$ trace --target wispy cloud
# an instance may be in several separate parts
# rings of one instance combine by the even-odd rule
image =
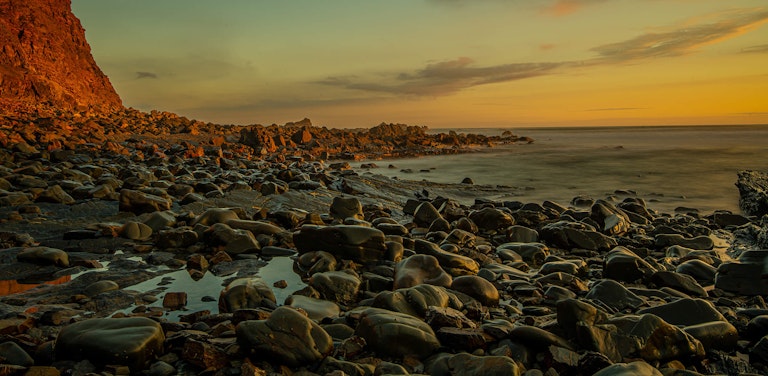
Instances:
[[[665,32],[644,34],[634,38],[621,42],[604,45],[591,49],[599,54],[603,60],[615,62],[622,62],[653,58],[678,56],[688,54],[703,46],[711,44],[743,34],[768,21],[768,10],[762,9],[758,11],[751,9],[735,12],[715,22],[690,25]]]
[[[562,16],[569,15],[578,11],[587,6],[599,3],[607,2],[609,0],[557,0],[553,3],[543,8],[542,12],[548,14],[556,16]]]
[[[360,90],[420,96],[440,96],[454,93],[467,88],[486,84],[511,81],[551,74],[562,67],[573,63],[567,62],[518,63],[488,66],[476,66],[474,60],[468,57],[460,57],[456,59],[429,64],[424,68],[411,73],[400,73],[394,77],[387,77],[380,81],[359,82],[355,76],[341,77],[330,77],[318,83],[322,84]]]
[[[448,95],[473,87],[493,83],[508,82],[563,72],[580,67],[630,63],[652,58],[664,58],[684,55],[696,52],[699,48],[746,33],[768,21],[768,11],[764,8],[746,9],[720,14],[712,21],[712,16],[696,22],[690,22],[664,32],[651,32],[620,42],[599,46],[590,50],[598,56],[582,61],[539,62],[515,63],[481,66],[468,56],[429,64],[412,72],[405,72],[365,76],[355,75],[329,77],[313,83],[342,88],[388,94],[432,97]],[[605,1],[601,0],[562,0],[557,3],[584,4]],[[768,44],[750,48],[751,52],[765,52],[768,48]],[[555,47],[554,45],[541,45],[540,49],[545,50]],[[634,110],[634,108],[612,109],[615,110]]]
[[[741,50],[742,53],[768,53],[768,44],[763,44],[765,45],[757,45],[748,47]]]
[[[157,79],[158,77],[158,75],[152,72],[141,71],[137,71],[136,74],[136,79]]]
[[[614,108],[603,108],[587,109],[583,111],[593,112],[614,111],[624,111],[641,110],[645,110],[649,108],[635,107],[616,107]]]

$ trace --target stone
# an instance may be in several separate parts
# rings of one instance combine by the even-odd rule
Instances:
[[[136,214],[150,213],[158,211],[163,211],[170,210],[171,204],[169,200],[158,196],[138,191],[127,189],[123,189],[120,191],[119,204],[119,210],[129,212]]]
[[[430,226],[435,220],[442,219],[442,216],[432,204],[428,202],[424,202],[419,204],[414,213],[413,221],[417,226],[425,228],[429,228]]]
[[[114,291],[119,290],[120,287],[118,283],[110,280],[102,280],[100,281],[94,282],[85,287],[83,291],[84,294],[89,297],[93,297],[104,292]]]
[[[691,276],[671,271],[657,271],[651,275],[650,282],[659,287],[668,287],[694,297],[707,297],[708,295],[702,286]]]
[[[698,259],[691,259],[681,263],[676,267],[675,271],[680,274],[687,275],[693,278],[698,284],[705,286],[709,286],[714,284],[717,271],[715,267],[705,262]]]
[[[475,328],[478,326],[465,316],[461,311],[448,307],[429,306],[425,316],[425,322],[430,325],[433,329],[438,329],[443,327],[462,328]]]
[[[336,270],[337,262],[334,256],[327,252],[318,251],[314,252],[310,252],[300,255],[297,260],[297,264],[299,271],[304,272],[304,275],[310,276],[319,273]]]
[[[249,231],[245,230],[233,229],[227,225],[222,223],[215,223],[204,232],[204,238],[209,245],[223,247],[223,250],[230,254],[236,255],[246,253],[257,253],[261,247],[254,235]]]
[[[208,226],[211,226],[217,223],[225,224],[229,225],[228,221],[236,220],[240,219],[237,213],[234,209],[230,208],[209,208],[199,216],[195,218],[192,224],[200,224]]]
[[[499,305],[500,295],[496,287],[491,283],[485,279],[474,275],[466,275],[454,278],[450,286],[451,289],[468,295],[481,303],[482,305],[494,307]]]
[[[539,243],[519,243],[512,242],[508,243],[504,243],[496,247],[496,251],[502,259],[513,261],[518,261],[514,255],[519,255],[520,259],[518,260],[525,262],[531,266],[538,266],[542,265],[549,254],[549,249],[545,244]],[[511,256],[509,251],[515,252]]]
[[[151,237],[153,232],[151,227],[143,223],[139,222],[132,221],[128,222],[121,227],[118,232],[122,237],[132,240],[136,240],[143,241],[147,240]]]
[[[197,243],[199,239],[198,233],[189,228],[172,228],[174,229],[162,230],[157,233],[155,240],[155,244],[159,249],[180,248],[186,248]]]
[[[551,346],[561,347],[570,350],[574,350],[574,346],[565,339],[555,334],[540,328],[532,326],[517,326],[510,331],[509,336],[511,340],[525,345],[539,351],[547,348]]]
[[[423,359],[435,353],[441,345],[430,326],[418,318],[410,315],[378,308],[365,308],[360,311],[360,319],[355,330],[355,334],[365,339],[369,348],[382,356],[400,357],[411,356]]]
[[[167,292],[164,296],[162,304],[164,308],[168,308],[172,310],[177,310],[182,308],[187,305],[187,292]]]
[[[229,283],[225,289],[221,291],[218,306],[221,313],[233,312],[240,309],[276,306],[276,299],[270,287],[261,278],[255,277],[250,278],[239,278]]]
[[[373,301],[372,306],[406,314],[418,317],[424,317],[431,307],[448,307],[456,309],[463,309],[463,304],[456,295],[441,287],[426,284],[422,284],[408,288],[404,288],[393,291],[383,291],[376,295]]]
[[[594,283],[588,292],[584,297],[590,300],[595,300],[601,302],[603,306],[608,307],[616,311],[622,311],[626,309],[634,310],[641,306],[645,301],[641,298],[616,281],[609,279],[602,279]]]
[[[317,322],[323,321],[325,319],[332,319],[338,317],[340,314],[340,309],[338,305],[332,302],[300,295],[291,295],[286,299],[285,304],[294,308],[302,310],[306,312],[309,318]]]
[[[614,335],[614,342],[621,353],[624,357],[639,357],[647,361],[660,361],[680,358],[689,356],[700,357],[704,355],[705,351],[701,343],[683,330],[667,322],[653,314],[641,314],[640,316],[630,315],[610,319],[607,323],[615,325],[618,330]],[[680,311],[680,316],[686,313]]]
[[[38,195],[35,200],[35,202],[43,202],[64,204],[69,205],[73,204],[77,201],[62,189],[60,185],[57,184],[49,187]]]
[[[515,225],[515,218],[507,212],[494,208],[487,207],[482,209],[470,212],[468,218],[475,223],[480,230],[486,232],[490,232],[502,230],[505,230],[509,227]]]
[[[418,254],[424,254],[434,256],[438,261],[440,265],[445,271],[454,276],[462,275],[475,274],[479,271],[479,264],[474,260],[468,257],[447,251],[436,244],[426,240],[420,239],[416,239],[414,247],[414,251]]]
[[[626,213],[609,202],[601,199],[596,201],[591,207],[590,218],[603,227],[600,229],[604,234],[612,236],[625,234],[631,228],[631,222]]]
[[[70,264],[68,254],[64,251],[59,249],[47,247],[31,247],[22,249],[22,251],[17,254],[16,259],[20,262],[26,262],[41,265],[53,265],[61,267],[68,267]]]
[[[625,247],[620,246],[613,249],[605,255],[604,261],[603,272],[603,277],[625,282],[631,282],[648,277],[657,270],[647,262]]]
[[[739,191],[739,205],[742,211],[747,215],[761,217],[768,214],[768,173],[760,171],[748,170],[738,171],[738,178],[736,184]]]
[[[347,259],[362,263],[373,263],[386,260],[387,250],[384,233],[377,229],[369,227],[349,225],[326,226],[304,225],[292,236],[297,249],[301,254],[309,252],[322,251],[328,252],[342,259]]]
[[[686,326],[701,324],[716,321],[726,321],[725,317],[709,302],[702,299],[696,299],[684,298],[668,303],[639,310],[637,314],[654,314],[670,324]]]
[[[282,306],[275,309],[267,320],[248,320],[239,323],[236,328],[237,341],[243,349],[257,358],[267,360],[292,367],[304,366],[319,362],[332,352],[334,347],[332,338],[317,324],[293,308]]]
[[[343,304],[348,304],[353,303],[356,299],[361,283],[360,279],[356,276],[342,271],[329,271],[327,272],[312,274],[308,284],[317,291],[323,299]]]
[[[97,318],[80,321],[62,328],[58,335],[54,348],[57,360],[64,359],[77,361],[85,359],[97,365],[115,364],[128,366],[133,370],[141,370],[146,368],[150,362],[158,356],[163,354],[164,334],[160,324],[153,320],[142,317],[131,317],[129,318]]]
[[[449,287],[452,282],[452,277],[442,269],[438,261],[434,256],[421,254],[417,254],[409,257],[401,261],[395,266],[394,281],[394,289],[406,288],[422,284],[429,284],[438,286]]]
[[[768,256],[768,250],[749,250],[741,254],[736,262],[726,262],[718,266],[715,278],[715,287],[728,292],[740,295],[768,295],[768,278],[763,277],[767,275],[765,267]]]
[[[655,236],[655,245],[659,247],[664,247],[677,245],[698,250],[710,250],[714,248],[714,242],[709,236],[699,236],[691,238],[687,238],[680,234],[659,234]]]
[[[443,356],[438,359],[432,366],[430,375],[435,376],[518,376],[522,374],[521,369],[512,358],[505,356],[478,356],[467,353],[459,353],[459,354]]]
[[[509,242],[528,243],[534,243],[539,241],[539,235],[537,231],[533,229],[523,226],[518,225],[514,225],[507,228],[507,239]]]
[[[166,211],[161,212],[154,212],[149,215],[143,222],[143,223],[151,228],[153,232],[157,232],[164,229],[174,226],[177,222],[176,218],[172,212]]]
[[[617,244],[616,240],[597,231],[592,227],[584,223],[568,221],[564,220],[544,225],[539,231],[540,239],[552,246],[568,250],[576,248],[597,251],[606,251],[616,246]]]
[[[706,351],[716,350],[729,351],[735,349],[739,340],[739,334],[736,328],[730,323],[726,321],[713,321],[694,325],[686,326],[683,330],[701,342]]]
[[[613,364],[601,370],[592,376],[633,376],[637,375],[654,376],[664,376],[661,372],[649,364],[641,361],[637,361],[630,363],[619,363]]]
[[[364,219],[363,208],[359,200],[355,197],[343,197],[338,196],[334,197],[330,207],[330,214],[332,217],[342,221],[349,217],[361,220]]]
[[[7,342],[0,343],[0,358],[2,358],[2,363],[25,367],[29,367],[34,365],[34,360],[27,352],[14,342],[9,341]]]

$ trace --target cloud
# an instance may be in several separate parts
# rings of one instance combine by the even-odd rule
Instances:
[[[709,22],[688,22],[682,26],[664,32],[648,33],[620,42],[599,46],[590,50],[598,54],[592,59],[577,61],[514,63],[485,66],[479,66],[471,57],[464,57],[428,64],[424,67],[410,72],[392,73],[366,76],[354,75],[329,77],[312,83],[354,90],[399,95],[433,97],[448,95],[480,85],[513,81],[558,73],[581,67],[621,64],[653,58],[674,57],[692,53],[701,47],[743,34],[768,21],[768,10],[761,8],[753,8],[718,14],[706,18]],[[570,0],[557,2],[585,4],[605,0]],[[753,52],[764,52],[768,50],[768,45],[750,47]],[[555,47],[554,45],[541,45],[540,49],[545,50]],[[636,108],[624,108],[620,109],[596,109],[601,111],[614,110],[630,110]]]
[[[137,71],[136,74],[136,79],[143,79],[147,78],[152,79],[157,79],[158,77],[158,75],[154,73],[150,72],[142,71]]]
[[[649,33],[621,42],[604,45],[591,49],[599,54],[603,60],[616,62],[624,62],[652,58],[681,56],[692,52],[701,47],[743,34],[768,21],[768,11],[763,9],[758,10],[751,9],[739,11],[715,22],[685,26],[671,31],[656,33]]]
[[[393,77],[386,77],[382,80],[363,82],[358,81],[356,76],[336,77],[329,77],[317,83],[321,84],[359,90],[420,96],[439,96],[451,94],[472,87],[487,84],[511,81],[551,74],[559,68],[573,63],[566,62],[516,63],[482,67],[474,65],[474,60],[468,57],[459,58],[430,64],[423,68],[410,73],[400,73]]]
[[[768,44],[763,44],[765,45],[757,45],[748,47],[741,50],[742,53],[768,53]]]
[[[583,111],[593,112],[612,111],[622,111],[641,110],[645,110],[648,108],[634,107],[617,107],[613,108],[605,108],[587,109]]]
[[[578,11],[587,6],[600,3],[607,2],[607,0],[557,0],[552,4],[542,9],[542,13],[549,14],[555,16],[562,16],[569,15]]]

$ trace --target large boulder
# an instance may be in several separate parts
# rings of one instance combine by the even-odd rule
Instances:
[[[72,360],[77,361],[86,359],[95,364],[100,365],[112,364],[129,366],[132,372],[137,372],[143,369],[158,356],[162,355],[165,338],[163,331],[159,323],[148,318],[138,317],[116,319],[112,318],[97,318],[81,321],[64,327],[59,333],[54,346],[56,360]]]
[[[768,277],[768,269],[766,269],[766,260],[768,257],[768,250],[751,250],[745,252],[740,255],[737,261],[723,263],[717,268],[717,272],[715,276],[715,287],[731,293],[742,295],[768,295]]]
[[[622,246],[618,246],[607,253],[604,259],[603,275],[604,277],[624,282],[633,282],[637,280],[650,277],[656,270],[654,267],[630,250]]]
[[[609,202],[604,200],[598,200],[591,206],[591,211],[590,218],[602,226],[601,230],[604,234],[613,236],[616,235],[622,235],[630,229],[631,221],[626,213]]]
[[[566,221],[564,220],[544,225],[539,232],[541,239],[549,245],[569,250],[575,248],[597,251],[606,251],[617,245],[616,240],[595,230],[592,226],[579,222]]]
[[[443,269],[450,274],[454,276],[473,274],[477,274],[479,270],[479,264],[471,258],[447,251],[436,244],[426,240],[418,239],[415,242],[414,251],[418,254],[423,254],[430,255],[436,258]]]
[[[435,353],[441,345],[431,327],[419,318],[407,314],[376,308],[365,308],[360,313],[360,319],[355,331],[355,334],[363,338],[371,349],[381,355],[396,357],[412,356],[423,359]]]
[[[452,282],[452,277],[442,269],[438,261],[434,256],[422,254],[416,254],[402,260],[395,266],[394,279],[394,288],[397,289],[410,287],[422,284],[429,284],[438,286],[449,287]]]
[[[759,171],[746,170],[738,172],[738,179],[736,185],[738,188],[740,197],[739,204],[742,211],[747,215],[760,217],[764,215],[768,214],[768,173]]]
[[[383,232],[377,229],[369,227],[350,225],[324,226],[310,225],[303,225],[293,236],[294,243],[299,253],[322,251],[328,252],[341,259],[347,259],[362,263],[374,263],[387,259],[388,250],[385,241],[385,236]]]
[[[313,364],[322,360],[333,351],[333,339],[320,326],[298,311],[285,305],[274,310],[267,320],[251,320],[240,322],[235,329],[238,342],[242,348],[256,357],[292,367]]]
[[[221,291],[218,304],[220,312],[224,313],[229,312],[233,312],[239,309],[256,308],[267,306],[267,307],[276,306],[276,299],[272,289],[260,278],[255,277],[251,278],[240,278],[233,281],[223,290]]]
[[[461,309],[463,305],[456,295],[441,287],[425,284],[412,287],[399,289],[394,291],[381,291],[374,299],[372,306],[423,318],[431,307],[447,307],[457,309]]]
[[[40,247],[23,248],[17,255],[17,260],[21,262],[27,262],[40,265],[53,265],[63,267],[69,267],[69,256],[65,251],[54,248],[40,246]]]
[[[345,304],[349,304],[355,301],[362,281],[356,276],[343,271],[326,271],[328,272],[317,273],[311,276],[308,284],[313,288],[318,291],[322,298],[334,302]]]

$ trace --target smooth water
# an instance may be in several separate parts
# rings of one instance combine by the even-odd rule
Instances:
[[[768,170],[768,126],[750,126],[542,128],[512,129],[516,135],[532,137],[536,142],[525,145],[504,145],[476,153],[394,160],[387,161],[398,168],[378,168],[374,173],[410,180],[427,180],[442,183],[457,183],[468,176],[477,184],[501,186],[509,191],[489,198],[533,202],[551,200],[567,205],[578,194],[602,199],[618,190],[631,190],[647,200],[649,207],[668,213],[681,206],[696,208],[705,213],[720,209],[738,212],[738,191],[735,185],[738,170]],[[498,135],[507,129],[467,129],[454,131]]]

